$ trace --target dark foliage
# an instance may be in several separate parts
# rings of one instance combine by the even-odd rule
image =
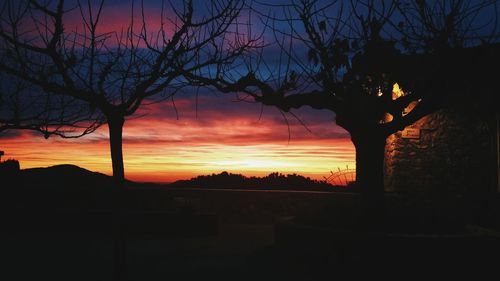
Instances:
[[[2,162],[0,162],[0,174],[1,178],[5,178],[6,177],[10,174],[16,174],[19,172],[20,168],[19,162],[17,160],[9,159],[9,160]]]
[[[290,174],[286,175],[275,172],[263,177],[246,177],[240,174],[232,174],[225,171],[219,174],[205,175],[198,176],[189,180],[181,180],[168,185],[171,187],[200,188],[240,189],[278,190],[304,190],[327,191],[353,191],[356,189],[352,186],[347,187],[339,186],[335,186],[323,181],[314,180],[297,174]]]

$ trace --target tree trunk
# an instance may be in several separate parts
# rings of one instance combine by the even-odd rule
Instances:
[[[360,204],[362,218],[360,222],[363,226],[372,230],[380,230],[384,225],[385,208],[384,201],[384,159],[386,138],[375,134],[372,135],[352,138],[356,151],[356,183],[360,189],[361,193]]]
[[[373,137],[353,138],[353,142],[356,150],[356,184],[360,186],[362,192],[369,194],[383,194],[384,190],[384,160],[386,139],[383,137],[371,136]]]
[[[123,190],[122,190],[125,179],[124,174],[124,167],[122,147],[122,135],[124,122],[124,118],[118,114],[116,115],[108,115],[109,140],[111,153],[113,173],[113,178],[115,182],[115,193],[113,199],[113,232],[114,270],[114,276],[113,280],[118,281],[125,280],[126,273],[126,241],[124,236],[122,212],[123,204]]]
[[[112,162],[113,173],[113,177],[115,181],[119,186],[123,184],[125,179],[124,172],[124,168],[122,146],[122,134],[124,122],[124,118],[121,116],[109,116],[108,118],[109,138]]]

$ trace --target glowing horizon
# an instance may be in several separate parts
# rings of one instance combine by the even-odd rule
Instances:
[[[333,170],[355,166],[354,147],[347,132],[335,125],[332,112],[305,108],[293,112],[301,117],[300,123],[289,115],[287,123],[277,109],[265,106],[263,112],[260,104],[237,103],[233,101],[234,95],[214,95],[206,92],[196,95],[188,93],[176,96],[175,109],[167,102],[142,107],[125,123],[123,139],[125,178],[136,181],[167,182],[225,171],[250,176],[261,176],[274,172],[295,173],[321,180]],[[76,139],[62,139],[54,136],[46,140],[41,135],[27,131],[10,131],[0,134],[0,149],[6,152],[4,159],[12,158],[20,161],[21,168],[45,167],[61,164],[73,164],[89,170],[111,175],[112,171],[107,125],[90,135]],[[128,30],[134,20],[133,32],[141,32],[142,16],[140,6],[133,7],[131,1],[110,1],[104,7],[97,33],[101,35],[111,33],[118,35]],[[174,13],[167,9],[162,13],[161,6],[155,1],[146,1],[144,5],[145,22],[149,32],[160,29],[162,18]],[[73,9],[64,18],[65,29],[70,32],[77,30],[82,33],[84,23],[78,9]],[[173,32],[175,24],[165,19],[165,32]],[[116,43],[116,39],[110,38],[110,46]],[[76,6],[75,2],[69,2],[68,7]],[[203,16],[203,9],[196,16]],[[307,130],[301,123],[307,124]]]
[[[278,111],[271,107],[266,107],[259,121],[260,104],[233,103],[231,95],[214,97],[205,96],[199,98],[198,113],[192,97],[176,100],[176,107],[180,115],[178,121],[171,105],[167,103],[160,103],[145,107],[136,114],[142,118],[132,118],[126,122],[124,128],[123,147],[126,178],[134,181],[149,182],[170,182],[202,175],[222,172],[239,173],[248,176],[263,176],[273,172],[278,172],[286,174],[295,173],[317,179],[328,176],[331,170],[355,166],[355,151],[347,133],[333,123],[331,112],[305,109],[296,112],[307,125],[310,132],[296,120],[289,119],[289,128]],[[112,171],[107,129],[105,125],[92,134],[76,139],[62,139],[54,136],[46,140],[41,135],[26,131],[11,131],[0,136],[0,149],[5,151],[4,159],[12,158],[19,160],[22,168],[44,167],[61,164],[74,164],[86,169],[111,175]],[[290,141],[288,134],[290,128]]]

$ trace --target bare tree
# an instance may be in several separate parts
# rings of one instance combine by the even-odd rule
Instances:
[[[414,51],[437,52],[444,49],[455,48],[465,48],[493,42],[498,42],[500,34],[499,32],[500,24],[498,16],[499,9],[497,0],[466,1],[464,0],[444,1],[397,1],[395,4],[398,15],[398,19],[391,19],[388,24],[397,25],[398,32],[402,35],[401,42],[407,50]]]
[[[273,58],[260,51],[244,59],[248,71],[239,77],[229,76],[223,71],[210,76],[187,73],[187,77],[195,83],[214,86],[224,92],[241,92],[263,104],[275,106],[285,113],[304,106],[332,111],[336,117],[336,123],[349,132],[356,150],[356,182],[370,198],[380,198],[383,193],[383,166],[386,138],[439,108],[454,95],[466,92],[470,99],[474,92],[491,93],[495,85],[494,74],[485,67],[498,65],[500,49],[496,32],[494,27],[489,26],[490,33],[479,33],[476,29],[458,28],[464,24],[473,27],[478,24],[472,17],[488,8],[496,8],[496,1],[484,1],[477,6],[463,5],[468,1],[450,1],[454,5],[447,5],[448,1],[437,1],[444,5],[440,12],[429,14],[430,8],[421,0],[414,8],[426,11],[419,12],[422,18],[410,16],[405,1],[327,1],[301,0],[287,4],[271,6],[265,3],[253,10],[262,16],[262,21],[272,32],[275,49],[270,50],[279,61],[268,63]],[[470,44],[469,36],[472,29],[476,33],[473,38],[477,44]],[[281,12],[262,13],[263,7]]]
[[[253,42],[240,40],[234,26],[244,2],[236,0],[221,0],[195,3],[191,0],[161,6],[159,30],[149,30],[142,0],[140,7],[131,6],[131,20],[125,31],[100,32],[100,23],[103,17],[104,0],[93,5],[91,1],[77,2],[74,6],[66,7],[63,0],[43,2],[32,0],[28,1],[6,1],[0,8],[0,70],[50,94],[71,103],[84,104],[91,111],[99,111],[108,125],[114,178],[120,183],[125,179],[122,149],[122,131],[126,117],[133,115],[142,104],[170,99],[187,84],[180,74],[225,65],[243,53]],[[79,26],[70,28],[63,22],[69,18],[80,18]],[[141,21],[134,23],[138,10]]]
[[[63,96],[58,96],[47,93],[13,77],[0,74],[1,79],[0,90],[0,133],[9,130],[26,130],[39,132],[46,138],[55,135],[65,138],[77,138],[92,133],[102,125],[104,121],[103,115],[96,111],[91,111],[87,105],[77,100]]]

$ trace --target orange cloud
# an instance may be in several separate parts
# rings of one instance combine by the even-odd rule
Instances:
[[[299,112],[304,121],[309,123],[310,134],[298,121],[290,120],[290,141],[288,141],[288,129],[280,114],[273,108],[265,108],[262,118],[259,120],[260,106],[253,108],[247,104],[231,102],[229,97],[205,98],[205,106],[199,106],[198,115],[193,102],[189,103],[188,99],[178,102],[179,120],[176,119],[171,107],[168,103],[155,104],[141,109],[137,116],[146,115],[141,118],[132,118],[125,123],[123,148],[126,173],[129,179],[139,181],[166,182],[193,177],[202,174],[218,173],[224,171],[249,175],[265,175],[271,172],[296,173],[318,179],[328,175],[330,171],[348,165],[353,168],[355,164],[354,148],[347,134],[334,124],[329,112],[304,109]],[[40,167],[66,163],[74,164],[95,171],[111,174],[111,164],[110,160],[107,127],[103,126],[95,133],[79,139],[69,139],[53,138],[46,140],[41,136],[26,132],[8,137],[1,138],[1,149],[10,157],[20,160],[22,168]]]
[[[319,179],[328,175],[330,170],[348,165],[354,167],[354,148],[347,133],[334,124],[332,112],[304,108],[296,112],[300,117],[300,122],[289,114],[286,121],[276,109],[255,104],[233,102],[234,98],[230,95],[214,95],[200,94],[196,104],[193,93],[175,99],[175,111],[171,103],[165,102],[143,107],[125,124],[123,145],[126,175],[130,179],[140,181],[166,182],[193,177],[200,174],[218,173],[224,171],[254,175],[264,175],[272,172],[297,173]],[[54,137],[46,140],[40,135],[27,132],[17,132],[0,135],[0,149],[6,151],[6,156],[20,160],[22,168],[41,167],[67,163],[108,174],[112,174],[107,128],[104,126],[93,134],[77,139],[63,139]],[[126,31],[131,21],[131,5],[118,1],[105,6],[97,32],[102,33]],[[151,31],[159,30],[161,13],[159,7],[152,4],[145,6],[146,24]],[[65,19],[65,30],[70,32],[76,29],[82,31],[82,22],[79,10],[72,10]],[[142,20],[138,4],[134,13],[134,25],[138,33]],[[173,24],[166,20],[166,31],[173,31]],[[307,125],[307,130],[301,122]]]

